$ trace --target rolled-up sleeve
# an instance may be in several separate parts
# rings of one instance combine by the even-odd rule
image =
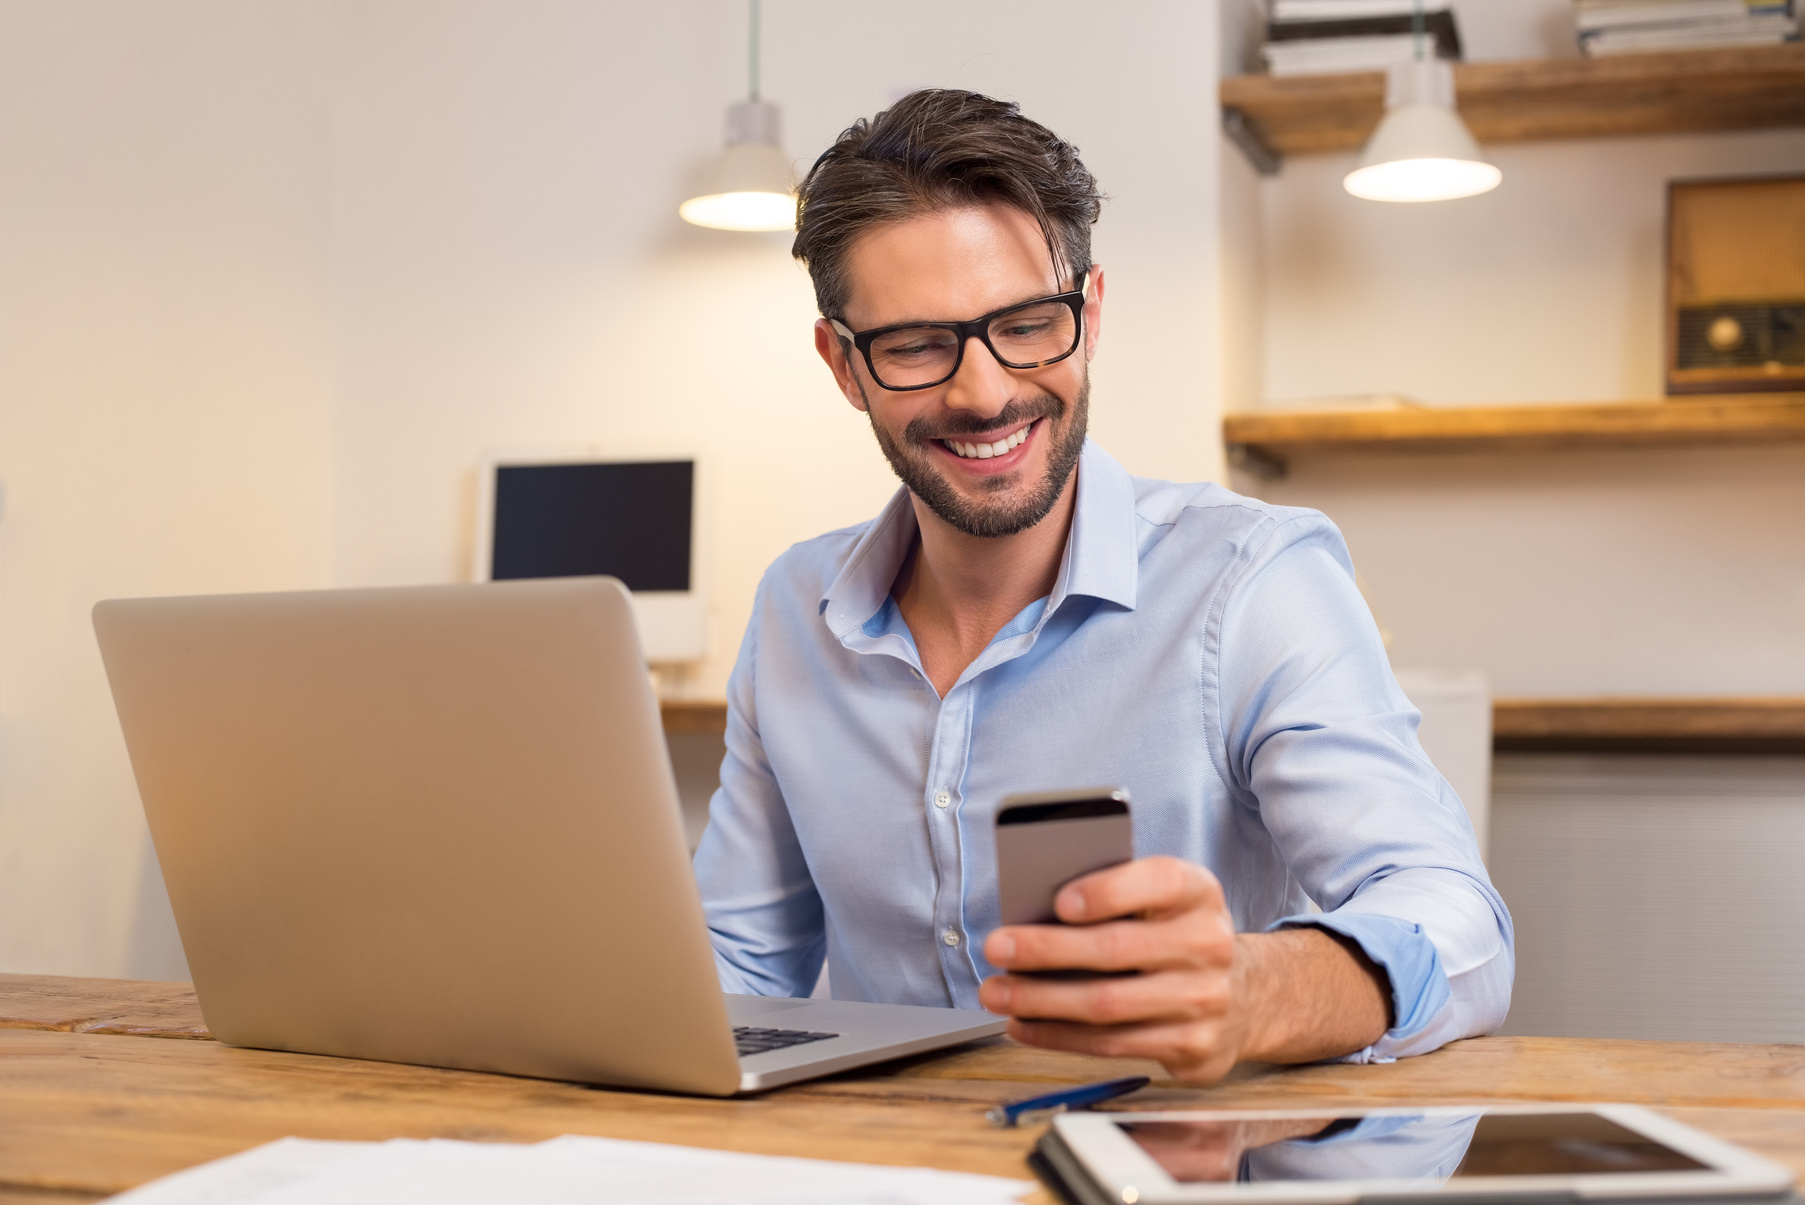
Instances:
[[[1464,806],[1422,750],[1416,734],[1420,716],[1396,683],[1374,621],[1354,582],[1352,566],[1340,534],[1329,521],[1311,512],[1274,524],[1248,552],[1223,604],[1215,652],[1225,777],[1241,806],[1256,808],[1291,872],[1322,912],[1286,917],[1272,927],[1317,925],[1356,943],[1390,978],[1394,1024],[1375,1045],[1347,1057],[1357,1061],[1379,1061],[1429,1051],[1451,1040],[1493,1031],[1508,1011],[1515,965],[1509,910],[1489,882]]]
[[[754,995],[798,997],[809,995],[820,973],[825,954],[823,908],[776,777],[768,761],[759,732],[756,699],[758,636],[767,599],[762,584],[728,689],[728,721],[721,784],[711,800],[708,823],[695,857],[695,868],[723,990]]]

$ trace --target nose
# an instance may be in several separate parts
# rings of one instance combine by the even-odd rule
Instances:
[[[947,386],[944,403],[950,409],[969,411],[987,418],[1000,413],[1012,398],[1016,385],[1014,378],[996,359],[982,340],[974,337],[967,340],[960,367]]]

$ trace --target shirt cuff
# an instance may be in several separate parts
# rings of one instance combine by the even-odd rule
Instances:
[[[1393,1025],[1377,1043],[1333,1061],[1356,1063],[1392,1062],[1396,1056],[1389,1053],[1423,1032],[1451,1001],[1452,992],[1436,948],[1419,924],[1388,916],[1364,913],[1308,913],[1282,919],[1267,927],[1269,932],[1284,928],[1317,927],[1355,942],[1370,961],[1385,970],[1391,991]]]

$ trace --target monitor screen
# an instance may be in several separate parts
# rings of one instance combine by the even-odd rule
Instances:
[[[500,465],[496,467],[490,577],[495,580],[607,574],[617,577],[632,591],[690,591],[694,461],[682,461]]]

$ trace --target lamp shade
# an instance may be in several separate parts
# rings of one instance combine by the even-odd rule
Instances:
[[[679,216],[693,224],[719,229],[742,231],[776,231],[794,228],[796,202],[789,162],[778,141],[778,109],[769,103],[750,101],[733,105],[728,117],[728,144],[708,170],[701,193],[679,205]]]
[[[1448,64],[1435,59],[1393,67],[1388,80],[1388,111],[1367,143],[1354,170],[1343,179],[1346,191],[1364,199],[1398,202],[1422,202],[1460,198],[1489,191],[1501,182],[1502,172],[1486,159],[1453,107],[1453,74]]]

